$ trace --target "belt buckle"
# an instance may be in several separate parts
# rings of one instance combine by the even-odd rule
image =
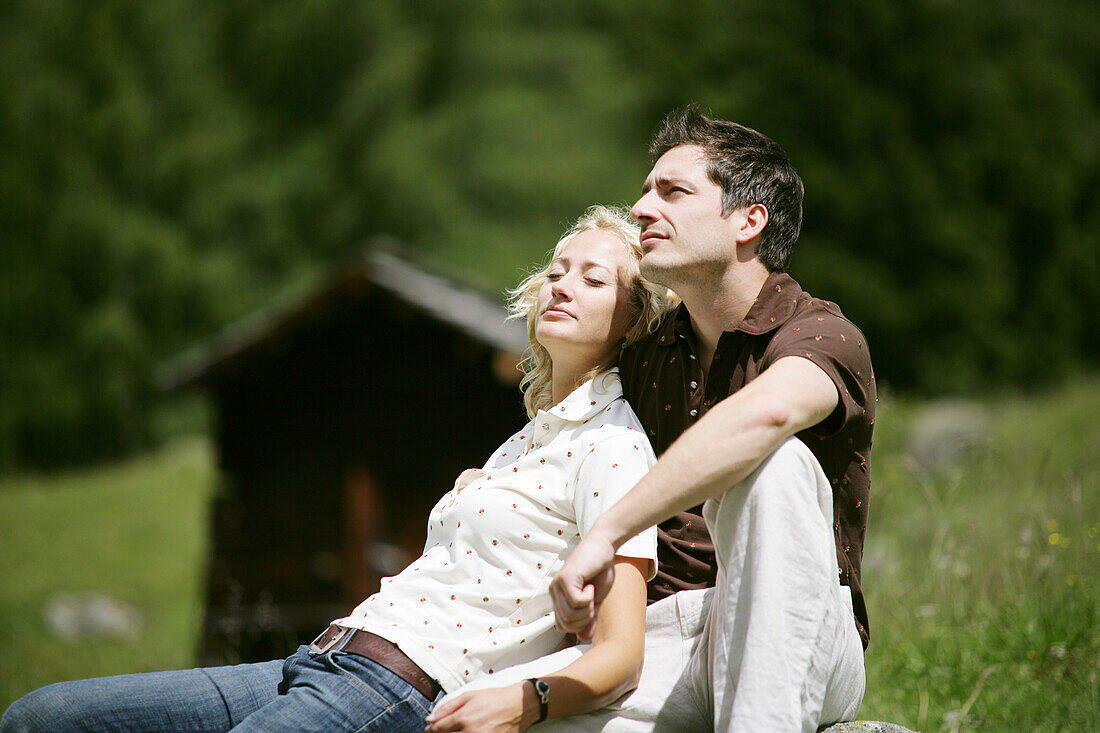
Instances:
[[[337,627],[339,631],[332,639],[328,641],[322,646],[318,644],[329,631],[329,629],[324,630],[309,644],[309,653],[312,655],[317,655],[325,653],[329,651],[349,633],[349,629],[341,627]]]

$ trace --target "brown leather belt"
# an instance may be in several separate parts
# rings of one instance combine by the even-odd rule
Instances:
[[[361,630],[343,628],[331,625],[311,643],[310,650],[314,653],[323,653],[333,648],[347,636],[347,641],[342,647],[342,651],[365,657],[385,667],[408,683],[430,700],[434,700],[441,690],[441,686],[418,666],[393,643],[372,633]]]

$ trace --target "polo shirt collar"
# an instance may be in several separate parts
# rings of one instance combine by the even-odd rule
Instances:
[[[752,306],[740,324],[730,331],[740,331],[750,335],[760,335],[778,328],[793,315],[799,298],[803,291],[797,282],[786,273],[770,273]],[[690,338],[693,334],[689,314],[683,303],[658,327],[658,344],[662,346],[671,346],[677,339],[678,334]]]
[[[793,315],[802,290],[798,283],[786,273],[771,273],[765,282],[753,305],[739,326],[735,329],[751,335],[760,335],[778,328]]]
[[[539,411],[537,418],[548,416],[567,422],[583,422],[596,415],[623,395],[618,367],[614,368],[602,373],[578,387],[557,405]]]

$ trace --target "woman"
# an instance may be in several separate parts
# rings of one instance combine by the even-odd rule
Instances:
[[[297,730],[422,731],[428,719],[432,730],[522,730],[545,717],[580,713],[606,705],[634,687],[642,662],[646,580],[655,573],[655,529],[637,536],[620,548],[614,585],[604,604],[591,650],[551,678],[517,683],[501,690],[464,693],[427,718],[434,699],[474,679],[551,652],[564,641],[554,626],[547,589],[555,571],[597,516],[625,493],[655,460],[638,421],[623,399],[614,362],[620,346],[651,329],[667,305],[663,290],[640,280],[636,225],[618,211],[594,206],[558,242],[551,263],[512,292],[511,312],[527,317],[530,344],[522,384],[530,422],[501,446],[481,469],[466,470],[431,512],[424,554],[311,644],[283,662],[125,676],[50,685],[17,701],[4,716],[1,730]]]

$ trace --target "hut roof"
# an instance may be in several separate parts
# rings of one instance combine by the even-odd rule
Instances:
[[[520,354],[527,345],[526,327],[518,321],[506,319],[507,312],[502,304],[471,288],[434,273],[394,253],[392,242],[380,238],[343,263],[334,267],[314,286],[304,294],[287,302],[253,313],[164,363],[157,369],[156,382],[160,389],[170,391],[209,381],[232,369],[246,358],[273,348],[292,332],[324,317],[348,297],[363,296],[376,289],[387,293],[407,306],[419,310],[476,340],[500,351]]]

